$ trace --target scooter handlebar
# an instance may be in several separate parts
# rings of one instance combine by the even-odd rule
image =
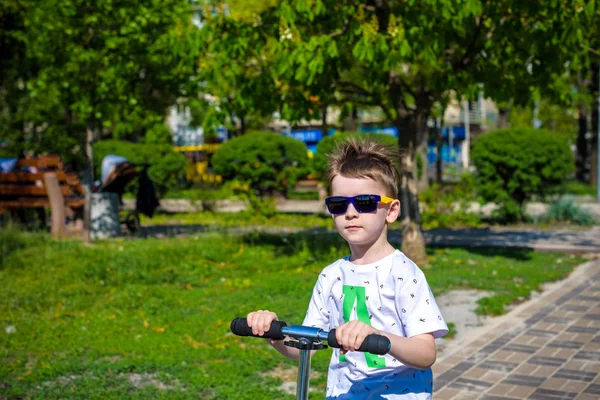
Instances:
[[[236,318],[231,322],[230,327],[231,331],[236,335],[241,336],[250,336],[254,337],[267,338],[277,340],[283,340],[285,336],[283,334],[281,329],[287,325],[284,321],[273,321],[269,330],[270,331],[265,332],[263,336],[254,335],[252,332],[252,328],[248,326],[246,318]]]
[[[269,330],[262,336],[254,335],[251,328],[248,326],[246,318],[235,318],[231,323],[230,328],[233,333],[239,336],[246,336],[266,338],[281,340],[285,339],[284,329],[291,336],[297,339],[300,337],[306,337],[314,341],[326,341],[330,347],[336,348],[340,348],[336,338],[336,330],[334,329],[327,333],[317,328],[310,328],[299,326],[292,326],[288,328],[286,323],[282,321],[273,321]],[[373,334],[366,337],[358,351],[381,355],[388,353],[391,347],[390,341],[387,337],[380,335]],[[299,327],[306,335],[297,332]]]
[[[383,355],[388,353],[391,347],[390,339],[382,335],[372,334],[367,336],[357,351],[373,353],[371,354]],[[330,347],[337,348],[341,347],[338,343],[336,337],[336,329],[332,329],[328,334],[327,342]]]

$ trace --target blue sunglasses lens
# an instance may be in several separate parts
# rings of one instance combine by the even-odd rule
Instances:
[[[375,195],[359,195],[354,197],[344,197],[340,196],[330,197],[326,199],[326,203],[328,210],[331,214],[341,214],[345,213],[350,202],[352,202],[358,212],[372,212],[377,209],[378,199]]]

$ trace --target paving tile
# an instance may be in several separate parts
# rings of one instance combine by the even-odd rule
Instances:
[[[562,390],[576,393],[580,393],[584,391],[589,384],[588,382],[569,380],[568,379],[561,389]]]
[[[507,374],[502,372],[489,370],[480,379],[481,380],[492,383],[493,384],[500,382],[507,376]]]
[[[586,365],[586,371],[590,371],[598,373],[600,373],[600,362],[591,362]]]
[[[516,385],[500,383],[496,385],[490,389],[485,393],[488,395],[498,395],[503,396],[510,392],[516,388]]]
[[[524,363],[526,364],[522,364],[513,371],[512,372],[523,375],[534,375],[534,371],[539,367],[533,364],[532,364]]]
[[[561,378],[571,380],[577,380],[589,382],[592,382],[598,374],[596,372],[592,372],[562,368],[554,373],[553,377],[557,378]]]
[[[559,332],[543,330],[531,328],[524,333],[526,335],[540,337],[544,337],[551,338],[559,334],[557,333]]]
[[[576,341],[587,343],[591,341],[595,338],[594,337],[593,334],[589,333],[578,333],[574,339]]]
[[[542,383],[541,387],[545,389],[555,390],[559,390],[565,385],[566,381],[566,379],[558,378],[548,378]]]
[[[531,357],[527,362],[530,364],[534,364],[544,366],[562,366],[567,360],[565,359],[553,357],[547,357],[535,355],[535,356]]]
[[[472,354],[466,361],[476,364],[487,358],[489,354],[487,354],[482,352],[479,352]]]
[[[453,398],[459,394],[461,392],[458,390],[447,388],[445,388],[441,390],[437,392],[436,391],[434,396],[436,400],[449,400]]]
[[[552,324],[558,324],[565,325],[570,323],[571,321],[572,323],[572,319],[561,317],[556,317],[548,316],[550,317],[545,317],[542,321]]]
[[[500,350],[491,355],[489,358],[493,360],[500,361],[505,361],[512,356],[513,353],[509,351],[504,350]]]
[[[566,369],[581,371],[586,370],[586,365],[587,367],[588,362],[584,360],[578,360],[570,359],[564,366],[565,370]]]
[[[557,367],[551,366],[539,366],[531,375],[533,376],[549,378],[550,377],[557,371]]]
[[[539,348],[541,348],[553,339],[550,337],[537,337],[532,341],[531,341],[530,345],[535,346]]]
[[[488,382],[480,380],[471,379],[463,378],[459,378],[449,384],[449,388],[454,389],[465,391],[475,391],[479,393],[493,386],[493,383]]]
[[[520,399],[520,397],[515,398],[513,397],[508,397],[489,395],[484,395],[478,399],[481,400],[513,400]]]
[[[524,399],[531,395],[536,389],[535,387],[518,386],[512,390],[508,395],[519,399]]]
[[[576,397],[576,400],[598,400],[598,396],[596,395],[592,395],[584,393],[582,393]]]
[[[576,398],[577,393],[569,392],[565,392],[556,390],[552,390],[539,388],[533,392],[529,398],[531,400],[568,400]]]
[[[566,304],[562,306],[561,305],[561,310],[564,310],[574,312],[585,312],[589,310],[591,308],[588,306],[574,305],[570,304]]]
[[[493,360],[486,360],[477,366],[481,369],[493,370],[501,372],[509,372],[518,366],[518,363],[501,361]]]
[[[590,384],[583,392],[583,393],[595,395],[600,395],[600,384]]]
[[[553,358],[553,356],[557,353],[559,349],[555,348],[551,348],[545,347],[536,353],[536,356],[542,357]]]
[[[525,353],[532,354],[536,353],[539,349],[538,347],[512,343],[507,345],[503,348],[503,350],[508,351]]]
[[[600,314],[596,313],[597,314],[587,314],[583,315],[584,320],[585,319],[588,319],[596,321],[600,321]]]
[[[502,383],[507,384],[513,384],[521,386],[538,387],[542,385],[547,378],[543,377],[528,376],[515,374],[511,374],[502,381]]]
[[[575,359],[579,359],[595,361],[600,361],[600,352],[594,352],[588,351],[582,350],[584,351],[580,351],[573,356]]]
[[[462,376],[469,379],[479,379],[488,372],[488,370],[480,368],[474,368],[472,369],[471,369]]]
[[[554,357],[569,359],[577,353],[577,350],[573,349],[559,349],[554,355]]]
[[[569,332],[588,333],[594,334],[597,333],[597,330],[593,328],[587,327],[588,326],[572,325],[574,326],[570,326],[567,330]]]

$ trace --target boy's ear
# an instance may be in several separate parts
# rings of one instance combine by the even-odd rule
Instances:
[[[388,223],[392,223],[396,221],[400,214],[401,208],[401,204],[399,200],[395,198],[390,204],[386,218],[386,222]]]

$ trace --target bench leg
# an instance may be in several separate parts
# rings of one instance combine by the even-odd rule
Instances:
[[[51,233],[54,238],[59,238],[65,236],[65,220],[66,214],[64,198],[60,189],[60,185],[57,177],[55,173],[44,173],[44,182],[50,203],[51,207]]]

